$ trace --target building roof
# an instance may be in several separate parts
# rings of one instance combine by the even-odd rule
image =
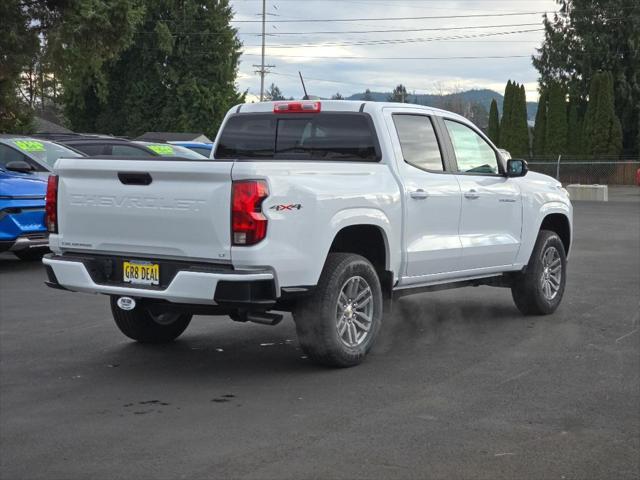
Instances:
[[[193,141],[211,143],[211,140],[202,133],[178,132],[147,132],[135,139],[136,140],[157,142],[180,141]]]
[[[61,133],[72,133],[72,131],[60,125],[50,121],[38,116],[34,118],[35,133],[54,133],[58,134]]]

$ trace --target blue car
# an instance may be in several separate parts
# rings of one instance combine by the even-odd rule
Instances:
[[[33,175],[17,174],[0,168],[0,252],[10,251],[19,258],[25,260],[32,260],[40,258],[47,250],[48,242],[48,235],[45,223],[45,198],[47,186],[47,182]]]
[[[185,147],[209,158],[213,145],[212,143],[199,142],[181,141],[170,141],[169,144]]]

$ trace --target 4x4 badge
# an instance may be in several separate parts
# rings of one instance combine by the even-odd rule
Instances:
[[[299,210],[303,207],[302,206],[301,204],[283,204],[279,205],[274,205],[269,209],[272,210],[280,211],[289,210]]]

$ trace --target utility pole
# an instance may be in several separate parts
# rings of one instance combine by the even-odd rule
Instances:
[[[265,75],[270,71],[267,69],[275,67],[275,65],[265,65],[266,34],[266,0],[262,0],[262,40],[261,61],[261,65],[252,65],[258,68],[255,73],[259,73],[261,78],[260,97],[261,103],[264,99],[264,83]]]

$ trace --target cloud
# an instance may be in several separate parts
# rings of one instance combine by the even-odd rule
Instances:
[[[266,63],[276,65],[264,83],[276,83],[286,96],[300,97],[301,89],[297,72],[302,71],[310,91],[317,95],[328,96],[339,91],[345,96],[368,88],[375,90],[390,90],[399,83],[405,84],[408,90],[421,93],[473,88],[490,88],[502,92],[508,78],[526,84],[528,100],[535,100],[537,73],[531,64],[531,57],[544,38],[542,30],[506,35],[494,33],[524,30],[538,30],[542,28],[541,12],[556,10],[555,0],[538,0],[534,2],[506,2],[499,0],[476,1],[470,0],[420,3],[403,0],[354,0],[350,1],[324,0],[267,0],[269,16]],[[260,63],[260,23],[234,23],[245,46],[237,85],[259,95],[259,78],[253,65]],[[231,0],[238,20],[260,20],[262,2],[257,0]],[[343,22],[282,22],[277,20],[388,18],[410,17],[406,20]],[[484,57],[488,56],[510,57],[506,58],[402,60],[398,57]],[[401,31],[357,34],[348,32],[365,30],[397,30]],[[468,16],[464,18],[416,18],[427,17]],[[375,44],[356,45],[357,41]],[[512,13],[528,13],[524,15],[504,15]],[[530,26],[494,26],[534,24]],[[406,43],[406,39],[423,39]],[[323,34],[310,32],[341,32]],[[423,30],[447,28],[452,30]],[[371,57],[356,59],[347,57]]]

